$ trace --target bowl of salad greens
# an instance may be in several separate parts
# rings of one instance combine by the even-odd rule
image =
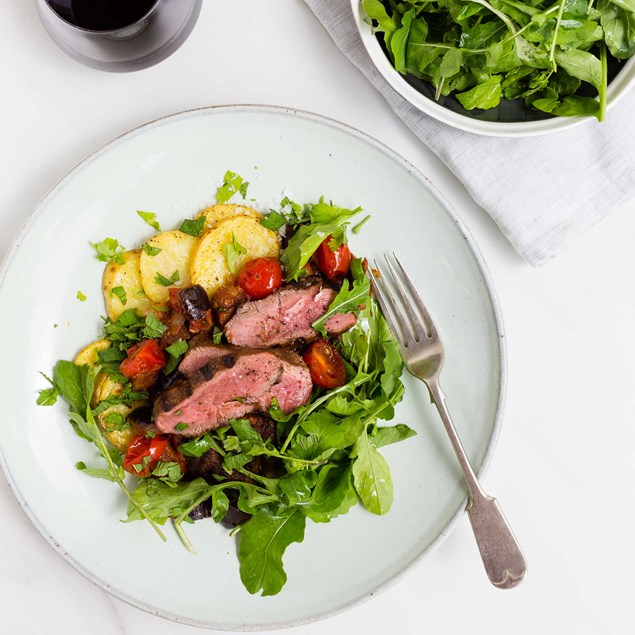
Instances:
[[[352,0],[352,8],[362,40],[376,68],[398,93],[421,111],[449,125],[473,133],[491,136],[528,136],[560,131],[592,120],[601,122],[609,117],[608,113],[635,81],[635,0],[574,0],[517,2],[513,0],[478,0],[467,2],[459,0]]]

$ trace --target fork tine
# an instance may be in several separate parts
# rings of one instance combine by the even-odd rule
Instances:
[[[380,278],[376,279],[372,272],[370,272],[370,280],[384,317],[390,330],[395,337],[402,348],[407,346],[407,341],[399,320],[394,300],[387,285],[383,282],[383,275],[376,261],[374,261],[375,269],[380,272]]]
[[[401,304],[407,314],[408,319],[404,318],[410,328],[410,333],[415,342],[419,342],[422,337],[427,338],[428,336],[427,327],[420,317],[413,308],[413,298],[409,297],[402,281],[395,268],[389,259],[388,254],[384,254],[385,261],[390,272],[393,284],[401,300]]]
[[[392,255],[400,271],[401,277],[402,280],[409,292],[413,301],[420,312],[429,336],[438,338],[439,336],[433,320],[424,303],[416,289],[410,277],[399,260],[394,252]]]

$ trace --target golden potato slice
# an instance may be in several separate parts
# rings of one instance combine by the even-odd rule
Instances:
[[[135,308],[139,314],[146,315],[151,307],[151,301],[147,296],[142,285],[140,270],[140,263],[141,249],[123,253],[123,264],[112,262],[107,265],[103,276],[102,285],[108,316],[111,320],[115,320],[125,309]]]
[[[132,424],[129,428],[122,430],[118,430],[114,429],[108,432],[103,435],[116,447],[123,453],[126,453],[133,437],[142,432],[138,425]],[[96,417],[103,430],[108,430],[109,425],[106,421],[106,417],[110,414],[114,413],[122,415],[125,419],[134,410],[146,402],[137,402],[132,407],[121,404],[111,406]]]
[[[194,217],[197,219],[204,215],[206,218],[206,228],[209,229],[215,226],[216,224],[225,220],[239,216],[244,216],[253,218],[260,221],[264,216],[254,209],[244,205],[232,204],[216,204],[201,211]]]
[[[140,272],[143,288],[148,297],[155,302],[162,303],[167,302],[169,294],[168,287],[157,281],[158,274],[169,280],[174,282],[174,286],[186,286],[190,284],[190,268],[193,251],[199,239],[177,230],[160,233],[146,242],[154,249],[160,249],[160,252],[153,256],[149,255],[145,250],[141,252],[140,263]]]
[[[106,349],[111,346],[111,341],[104,339],[100,339],[84,347],[77,355],[74,362],[75,364],[80,366],[85,365],[92,367],[96,365],[99,361],[98,352]]]
[[[202,285],[210,295],[223,285],[231,281],[234,277],[228,266],[225,251],[225,247],[234,241],[245,249],[246,253],[238,256],[235,269],[237,273],[245,263],[259,257],[278,257],[280,249],[278,235],[260,224],[256,219],[245,216],[238,216],[220,222],[202,236],[196,249],[192,260],[191,275],[192,283]]]

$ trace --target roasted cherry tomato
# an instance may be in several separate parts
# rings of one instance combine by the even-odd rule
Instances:
[[[134,345],[127,350],[127,358],[121,362],[120,367],[121,373],[129,379],[141,374],[155,372],[164,368],[167,362],[165,355],[157,340],[152,339],[150,340],[145,340]]]
[[[257,258],[246,263],[241,270],[236,283],[243,289],[250,299],[258,299],[263,298],[269,295],[276,289],[282,286],[283,280],[282,268],[278,260],[274,258]]]
[[[333,279],[339,276],[345,276],[350,269],[351,257],[350,249],[346,243],[339,246],[335,251],[329,246],[329,242],[333,239],[330,235],[320,244],[316,252],[317,263],[320,270],[327,278]]]
[[[327,340],[321,339],[309,345],[303,356],[303,358],[309,369],[313,383],[319,387],[328,388],[335,388],[346,384],[346,371],[343,359],[339,353]]]
[[[170,439],[164,435],[160,435],[150,438],[141,434],[134,437],[131,442],[123,462],[123,466],[125,470],[139,477],[146,477],[153,471],[167,447]]]

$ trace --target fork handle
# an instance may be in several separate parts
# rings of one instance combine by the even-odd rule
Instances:
[[[492,584],[498,588],[506,589],[515,587],[522,581],[526,573],[526,563],[519,545],[495,498],[486,494],[482,489],[466,454],[445,403],[445,397],[436,377],[431,377],[426,383],[443,422],[468,484],[469,496],[467,511],[486,572]]]

